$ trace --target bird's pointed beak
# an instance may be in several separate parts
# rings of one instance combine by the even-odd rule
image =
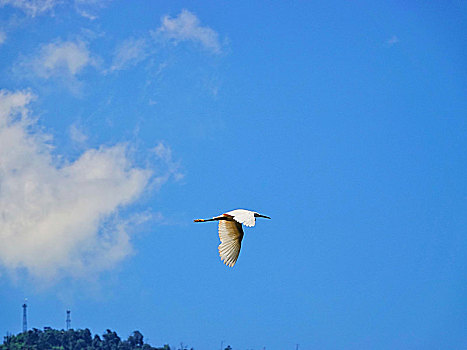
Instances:
[[[267,219],[272,219],[270,217],[265,215],[259,214],[258,213],[258,217],[266,218]]]

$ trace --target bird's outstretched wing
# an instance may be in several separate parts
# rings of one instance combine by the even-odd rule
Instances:
[[[221,243],[218,248],[221,259],[227,266],[233,267],[235,264],[238,258],[244,233],[243,232],[242,225],[239,223],[234,221],[220,220],[218,228],[219,236]]]
[[[242,209],[237,209],[226,213],[223,215],[227,215],[232,216],[235,221],[248,227],[252,227],[255,226],[255,219],[254,212],[248,210]]]

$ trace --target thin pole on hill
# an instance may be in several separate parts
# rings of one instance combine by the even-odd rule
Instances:
[[[25,299],[25,301],[22,307],[23,307],[23,333],[26,332],[27,332],[27,299]]]

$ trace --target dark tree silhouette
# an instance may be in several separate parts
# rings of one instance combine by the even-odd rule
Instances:
[[[157,348],[145,343],[143,335],[139,331],[135,331],[129,336],[127,340],[121,340],[117,333],[108,329],[101,337],[97,334],[93,337],[89,329],[67,330],[56,330],[46,326],[43,331],[35,328],[26,332],[20,333],[16,335],[7,334],[4,338],[4,342],[0,346],[0,350],[171,350],[169,345]]]

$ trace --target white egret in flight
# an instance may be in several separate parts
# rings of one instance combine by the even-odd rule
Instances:
[[[210,219],[198,219],[193,222],[219,221],[218,230],[221,243],[218,247],[220,258],[227,266],[233,267],[235,264],[239,255],[241,244],[244,234],[242,227],[242,224],[248,227],[253,227],[255,224],[255,218],[260,217],[270,219],[270,217],[251,211],[243,209],[236,209]]]

